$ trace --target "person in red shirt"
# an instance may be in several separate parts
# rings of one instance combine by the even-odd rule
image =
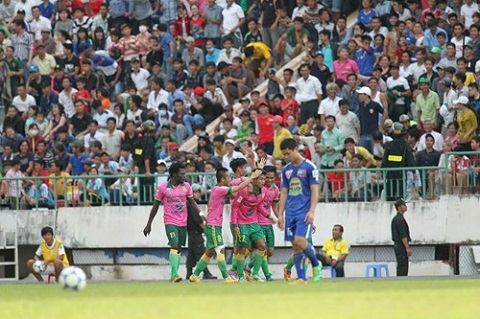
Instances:
[[[282,101],[281,104],[281,108],[283,112],[284,126],[284,127],[288,127],[288,123],[287,120],[289,116],[289,115],[293,115],[297,120],[297,116],[299,113],[299,105],[295,98],[296,89],[293,87],[287,87],[285,90],[285,97]]]
[[[45,163],[43,159],[36,159],[34,162],[34,168],[32,172],[32,176],[34,177],[39,176],[47,177],[46,178],[44,181],[44,182],[48,187],[49,185],[49,173],[45,168]],[[33,180],[32,182],[31,181],[32,185],[34,184]]]
[[[192,15],[190,22],[190,31],[195,40],[194,42],[194,46],[197,47],[202,47],[205,45],[206,41],[204,34],[205,27],[206,25],[204,21],[200,15],[198,6],[195,4],[193,4],[190,9],[191,9]]]
[[[183,49],[185,41],[188,36],[191,36],[190,28],[191,18],[188,16],[185,5],[181,4],[179,4],[177,8],[177,16],[174,22],[175,29],[175,33],[177,36],[176,40],[180,40],[182,44],[182,49]]]
[[[85,87],[86,87],[86,79],[85,77],[81,77],[77,79],[77,86],[78,90],[77,92],[73,94],[73,98],[74,102],[75,102],[79,100],[83,101],[85,104],[84,111],[89,114],[89,106],[92,100],[90,93]]]
[[[336,171],[332,172],[328,172],[327,174],[327,178],[330,185],[330,190],[331,188],[333,198],[337,201],[341,194],[342,193],[346,191],[345,189],[347,184],[347,179],[348,177],[345,172],[341,172]],[[334,168],[337,170],[342,170],[344,169],[344,165],[343,161],[339,159],[334,162]]]
[[[274,116],[270,112],[270,107],[267,101],[263,101],[259,103],[259,113],[256,119],[257,124],[258,136],[259,141],[258,142],[259,146],[263,146],[268,155],[272,155],[274,147],[274,129],[272,123]]]

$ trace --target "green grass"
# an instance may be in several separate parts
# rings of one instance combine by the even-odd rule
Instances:
[[[410,319],[417,318],[427,319],[434,318],[478,318],[480,314],[480,280],[470,279],[456,280],[404,280],[370,281],[366,280],[326,281],[319,284],[292,285],[282,282],[262,283],[225,284],[220,282],[194,284],[188,283],[172,284],[161,282],[137,283],[89,283],[83,292],[63,291],[59,285],[21,284],[0,284],[0,318],[33,319],[52,318],[67,319],[71,318],[92,319],[101,318],[130,319],[139,318],[143,319],[156,318],[195,319],[200,318],[223,319],[237,318],[248,319],[287,318],[291,319],[356,318],[406,318]]]

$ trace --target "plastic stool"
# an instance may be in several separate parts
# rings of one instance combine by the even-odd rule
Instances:
[[[367,265],[366,272],[366,277],[370,277],[370,270],[374,271],[373,272],[373,277],[382,277],[382,269],[386,270],[385,271],[385,276],[388,277],[389,277],[389,269],[388,264],[370,264],[372,265]]]
[[[51,280],[51,278],[54,278],[56,281],[56,275],[51,273],[52,274],[49,274],[47,279],[47,283],[50,284]]]
[[[337,274],[335,268],[331,266],[323,266],[322,268],[322,272],[324,270],[330,270],[331,276],[331,278],[336,278],[337,276]]]

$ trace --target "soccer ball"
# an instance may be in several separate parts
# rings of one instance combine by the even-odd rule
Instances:
[[[70,266],[62,270],[59,280],[64,289],[68,289],[78,291],[83,290],[86,286],[86,275],[82,269],[74,266]]]
[[[39,260],[35,261],[33,265],[33,269],[36,273],[40,273],[40,274],[44,272],[44,270],[45,270],[43,261]]]

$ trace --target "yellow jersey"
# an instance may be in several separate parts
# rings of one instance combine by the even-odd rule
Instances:
[[[58,258],[58,257],[63,255],[62,263],[66,266],[69,266],[69,262],[65,252],[65,250],[62,243],[60,239],[55,238],[51,246],[48,246],[44,239],[42,241],[38,248],[36,252],[36,256],[43,257],[43,260],[50,260]]]
[[[342,238],[337,239],[339,240],[335,240],[332,238],[326,241],[322,249],[325,253],[333,259],[338,260],[336,259],[340,256],[345,255],[345,256],[349,254],[349,248],[348,243]]]
[[[252,57],[250,58],[254,59],[261,60],[265,59],[266,60],[270,59],[271,55],[271,50],[267,45],[262,42],[254,42],[247,45],[245,46],[248,47],[253,47],[254,49],[254,53]]]
[[[273,154],[274,158],[283,158],[283,154],[280,148],[282,141],[288,138],[293,138],[293,137],[289,130],[282,127],[281,129],[274,133],[274,149]]]

